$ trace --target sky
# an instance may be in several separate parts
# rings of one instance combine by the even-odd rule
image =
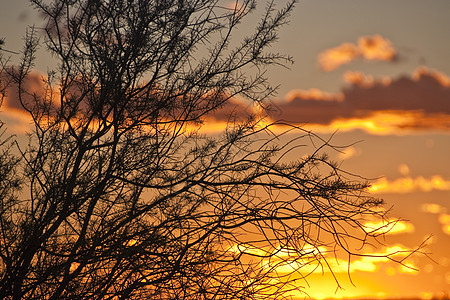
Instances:
[[[268,75],[274,85],[280,84],[278,94],[271,98],[274,110],[270,118],[287,120],[328,138],[333,135],[333,144],[348,145],[342,153],[333,154],[342,162],[342,168],[372,179],[372,186],[369,190],[374,196],[384,198],[391,211],[390,217],[403,219],[386,234],[384,245],[367,253],[386,253],[416,247],[429,237],[423,250],[431,255],[414,255],[405,262],[407,267],[381,259],[356,259],[352,261],[349,275],[346,261],[336,261],[336,276],[342,289],[338,287],[330,272],[313,272],[301,286],[313,298],[402,298],[411,297],[427,299],[450,296],[450,46],[450,1],[446,0],[338,0],[304,0],[299,2],[291,16],[290,24],[281,31],[278,44],[271,50],[292,55],[295,61],[294,65],[269,71]],[[19,51],[27,24],[38,22],[25,0],[3,0],[0,12],[0,36],[6,39],[5,49]],[[1,108],[0,116],[11,130],[22,131],[27,121],[6,106]],[[41,60],[35,67],[45,72],[46,63]],[[305,294],[297,294],[302,299]]]

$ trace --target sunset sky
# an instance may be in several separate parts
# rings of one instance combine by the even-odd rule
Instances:
[[[337,289],[337,284],[329,272],[313,272],[302,285],[310,296],[315,298],[372,297],[400,298],[413,297],[428,299],[450,295],[450,19],[450,0],[338,0],[302,0],[297,4],[288,26],[284,27],[278,44],[271,50],[292,55],[296,63],[288,68],[272,68],[268,75],[274,85],[281,84],[277,95],[271,99],[273,104],[272,120],[288,120],[320,135],[326,139],[337,131],[332,140],[336,145],[350,145],[341,153],[334,153],[337,159],[342,160],[342,168],[372,180],[371,193],[386,200],[388,208],[392,207],[391,218],[402,218],[387,234],[384,244],[368,253],[372,254],[393,252],[416,247],[431,235],[423,251],[431,255],[415,255],[404,262],[409,268],[383,259],[355,258],[350,265],[350,281],[346,261],[335,261],[336,275],[343,289]],[[5,38],[5,50],[21,51],[26,26],[39,21],[25,0],[2,0],[0,11],[0,37]],[[29,122],[8,103],[1,107],[0,117],[12,132],[23,132]],[[44,59],[36,62],[36,68],[45,73],[48,63]],[[374,227],[378,224],[366,224]]]

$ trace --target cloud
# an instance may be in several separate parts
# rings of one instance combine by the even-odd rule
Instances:
[[[24,104],[28,105],[34,102],[33,94],[40,95],[46,92],[44,88],[45,84],[44,83],[42,74],[35,72],[31,72],[25,79],[23,83],[22,89],[27,92],[22,94],[22,100]],[[20,103],[17,84],[11,82],[6,92],[6,96],[3,104],[4,106],[18,110],[23,110],[22,104]],[[8,78],[4,78],[3,80],[8,80]]]
[[[385,39],[379,35],[372,36],[363,36],[358,39],[358,47],[361,54],[365,59],[370,60],[390,61],[394,60],[396,56],[396,52],[389,40]]]
[[[343,75],[344,80],[350,84],[368,86],[372,86],[375,82],[375,78],[371,75],[367,75],[359,71],[346,71]]]
[[[447,211],[446,208],[438,204],[432,203],[425,203],[421,205],[421,209],[423,212],[436,214],[440,213],[444,213]]]
[[[400,164],[398,167],[398,170],[400,174],[404,176],[408,176],[410,172],[410,169],[408,165],[404,164]]]
[[[350,83],[350,84],[362,87],[372,87],[375,83],[379,84],[383,86],[387,86],[391,84],[392,82],[392,78],[388,76],[380,78],[378,78],[375,80],[374,76],[365,74],[363,72],[357,71],[346,71],[342,76],[345,82]]]
[[[350,63],[351,61],[359,58],[361,54],[357,46],[353,44],[349,43],[345,43],[338,46],[324,51],[318,55],[318,62],[321,68],[325,71],[331,71],[336,69],[342,65]]]
[[[0,109],[0,122],[5,123],[5,127],[8,131],[9,134],[24,134],[30,131],[33,121],[29,115],[20,110],[3,106]]]
[[[214,133],[222,131],[229,125],[235,122],[242,122],[247,120],[253,116],[259,116],[261,109],[249,102],[237,96],[227,101],[225,101],[223,105],[203,118],[209,125],[202,127],[202,133]],[[29,114],[23,107],[19,98],[18,85],[12,81],[10,77],[6,77],[6,74],[1,74],[0,80],[10,83],[6,91],[6,95],[0,105],[0,122],[3,122],[11,133],[17,133],[22,134],[31,130],[33,122]],[[38,72],[32,72],[24,79],[22,101],[26,107],[32,110],[36,101],[42,101],[41,99],[44,95],[53,98],[53,105],[58,106],[60,94],[57,88],[50,89],[45,81],[46,75]],[[78,96],[80,93],[76,86],[71,86],[68,91],[73,95]],[[86,109],[86,105],[82,102],[79,109]],[[198,130],[197,126],[193,125],[191,129]],[[202,108],[196,107],[200,110]]]
[[[344,99],[344,95],[341,93],[336,94],[330,93],[328,93],[316,88],[312,88],[308,90],[293,90],[287,93],[285,97],[286,101],[291,101],[297,98],[301,98],[310,100],[327,101],[341,101]]]
[[[447,208],[441,205],[433,203],[424,203],[426,204],[422,204],[421,209],[423,212],[435,214],[439,214],[438,219],[438,220],[442,227],[442,231],[446,234],[450,235],[450,214],[447,213]]]
[[[450,214],[441,214],[438,219],[442,226],[442,229],[445,234],[450,235]]]
[[[211,121],[222,121],[229,122],[227,121],[233,122],[234,120],[238,121],[244,121],[254,115],[258,115],[258,108],[251,104],[245,102],[245,100],[232,98],[228,101],[224,103],[221,107],[211,114],[206,117]]]
[[[361,128],[367,131],[384,134],[400,131],[427,130],[431,129],[450,130],[450,78],[441,72],[420,67],[411,76],[403,76],[394,79],[389,77],[377,79],[359,72],[348,72],[344,74],[344,78],[350,85],[345,87],[338,93],[334,94],[321,91],[316,89],[310,90],[294,90],[287,94],[284,100],[276,102],[277,112],[271,115],[273,119],[282,119],[298,124],[312,124],[321,126],[326,125],[333,129],[339,126],[344,129]]]
[[[446,191],[450,191],[450,181],[443,178],[439,175],[435,175],[430,178],[425,178],[421,176],[415,178],[409,177],[404,177],[400,178],[390,181],[384,177],[379,179],[373,183],[368,189],[369,192],[374,193],[410,193],[419,191],[428,192],[434,190]]]
[[[416,131],[433,130],[450,131],[450,77],[441,72],[420,67],[412,75],[395,78],[386,77],[378,78],[356,71],[344,73],[344,78],[347,83],[339,93],[331,93],[315,88],[304,90],[297,89],[287,93],[283,100],[275,101],[268,105],[270,118],[266,121],[284,120],[317,132],[346,131],[361,129],[374,134],[412,133]],[[246,102],[241,99],[232,99],[232,101],[226,102],[223,107],[206,116],[207,130],[217,132],[226,127],[227,122],[244,121],[253,116],[261,116],[260,111],[257,107]],[[12,88],[8,90],[8,94],[1,109],[8,112],[22,107],[18,101],[16,89]],[[39,94],[45,92],[40,74],[32,74],[28,80],[27,87],[30,91]],[[32,95],[27,95],[24,102],[33,103]]]
[[[343,160],[346,159],[356,156],[360,155],[361,154],[361,150],[354,147],[354,146],[350,146],[346,148],[341,152],[339,154],[339,159]]]
[[[450,87],[450,77],[443,73],[436,70],[430,70],[423,66],[418,68],[417,68],[413,74],[412,78],[416,81],[420,80],[422,76],[427,76],[432,75],[435,80],[439,82],[442,86],[446,87]]]
[[[344,43],[336,47],[325,50],[318,55],[318,62],[321,68],[325,71],[331,71],[337,69],[342,65],[350,63],[352,61],[362,58],[366,60],[392,61],[396,59],[396,51],[393,47],[390,41],[379,35],[374,35],[372,36],[363,36],[358,39],[357,44],[351,43]]]

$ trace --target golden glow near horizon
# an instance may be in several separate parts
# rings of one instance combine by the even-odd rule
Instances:
[[[267,257],[262,260],[261,265],[264,269],[278,275],[280,282],[288,279],[296,281],[299,288],[295,291],[286,292],[295,299],[303,299],[308,296],[315,299],[361,297],[376,296],[383,297],[387,295],[377,290],[377,285],[364,282],[364,274],[375,274],[382,272],[391,277],[400,274],[418,276],[418,268],[414,259],[409,257],[410,249],[400,244],[386,246],[376,250],[370,248],[361,256],[355,256],[350,259],[336,256],[334,250],[321,246],[305,245],[301,251],[302,255],[292,249],[277,247],[271,251],[257,248],[248,245],[242,244],[229,247],[229,251],[240,254],[247,254],[252,256]],[[394,225],[388,233],[395,233],[395,226],[404,227],[409,223],[400,221],[395,223],[401,225]],[[365,283],[361,286],[353,286],[352,281]],[[378,226],[379,224],[369,224],[365,226]],[[344,289],[339,288],[339,284],[343,284]],[[392,262],[397,261],[402,263]]]

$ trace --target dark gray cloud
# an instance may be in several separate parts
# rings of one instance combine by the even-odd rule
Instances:
[[[281,119],[296,123],[328,124],[334,120],[345,118],[361,118],[370,116],[375,112],[383,111],[404,112],[412,111],[420,113],[425,116],[447,116],[450,120],[450,79],[441,73],[421,69],[413,76],[403,76],[393,80],[374,80],[370,82],[353,82],[350,86],[343,89],[340,97],[336,96],[334,100],[330,100],[329,94],[324,100],[317,97],[308,97],[308,93],[300,94],[293,93],[290,98],[277,103],[277,112],[271,115],[273,119]]]

